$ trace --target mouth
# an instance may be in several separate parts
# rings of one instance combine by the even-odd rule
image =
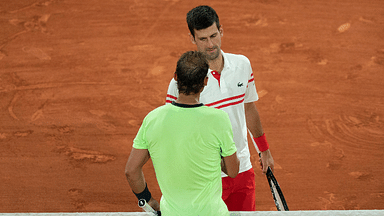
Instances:
[[[207,52],[210,53],[214,53],[216,50],[216,48],[212,48],[214,49],[207,49]]]

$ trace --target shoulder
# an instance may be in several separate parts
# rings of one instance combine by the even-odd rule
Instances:
[[[239,63],[246,64],[250,64],[250,60],[244,55],[240,54],[224,53],[223,54],[224,56],[229,62],[234,63],[234,62]]]
[[[173,78],[172,78],[169,84],[169,87],[177,86],[177,81]]]
[[[153,118],[159,115],[159,113],[165,112],[163,111],[169,109],[174,105],[170,104],[166,104],[161,106],[160,106],[151,111],[146,115],[145,119],[148,120]]]

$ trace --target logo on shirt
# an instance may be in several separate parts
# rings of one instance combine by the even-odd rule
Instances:
[[[243,85],[243,83],[239,82],[238,82],[237,86],[240,87],[244,86]]]

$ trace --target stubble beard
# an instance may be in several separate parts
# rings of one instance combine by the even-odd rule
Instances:
[[[206,52],[206,56],[207,60],[214,60],[218,58],[220,54],[221,51],[220,51],[219,47],[215,46],[215,47],[212,48],[217,50],[215,51],[217,52],[211,53],[210,54],[208,49]]]

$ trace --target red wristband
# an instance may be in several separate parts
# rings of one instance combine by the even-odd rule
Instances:
[[[253,138],[256,143],[257,146],[261,152],[263,152],[269,149],[269,145],[266,139],[265,132],[262,136],[255,138]]]

